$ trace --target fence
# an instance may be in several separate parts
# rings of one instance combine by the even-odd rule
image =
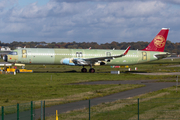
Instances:
[[[20,104],[9,106],[2,106],[0,112],[1,110],[1,115],[0,113],[1,117],[0,120],[21,120],[19,119],[24,120],[34,120],[34,114],[35,106],[33,106],[33,103],[35,102],[31,102],[29,103]]]
[[[98,99],[87,100],[69,103],[57,105],[62,102],[60,101],[35,101],[28,103],[20,104],[9,106],[1,107],[0,113],[1,117],[0,120],[37,120],[35,119],[42,120],[55,120],[56,118],[55,119],[56,110],[58,110],[59,115],[59,119],[74,119],[72,120],[79,119],[95,120],[97,119],[110,120],[108,119],[119,120],[139,120],[162,119],[167,120],[165,119],[178,120],[180,119],[180,98],[147,98],[141,99],[137,98],[139,99],[122,99],[114,101],[113,99],[109,99],[109,102],[98,101]],[[101,102],[101,104],[98,103]],[[70,110],[75,110],[73,111]]]

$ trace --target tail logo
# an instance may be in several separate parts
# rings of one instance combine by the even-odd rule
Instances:
[[[154,44],[157,48],[161,48],[164,47],[166,42],[164,37],[161,35],[159,35],[155,37],[154,40]]]

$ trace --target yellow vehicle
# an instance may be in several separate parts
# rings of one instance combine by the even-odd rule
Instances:
[[[5,66],[4,71],[11,72],[15,72],[16,70],[16,69],[10,66],[7,67],[6,68]]]
[[[1,66],[0,71],[3,71],[5,69],[2,67]]]
[[[33,70],[21,69],[17,69],[17,67],[16,67],[8,66],[10,67],[5,67],[4,71],[10,72],[23,73],[29,73],[33,72]]]
[[[2,66],[0,69],[0,73],[1,75],[4,70],[4,68]]]
[[[28,73],[33,72],[33,70],[21,69],[19,69],[19,73]]]

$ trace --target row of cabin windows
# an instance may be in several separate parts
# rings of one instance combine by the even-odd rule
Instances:
[[[50,56],[59,55],[74,55],[72,56],[76,55],[76,57],[90,56],[104,56],[101,54],[42,54],[36,53],[38,54],[34,53],[31,53],[27,54],[23,54],[24,56],[27,55],[52,55]],[[127,55],[124,57],[138,57],[138,55]],[[113,56],[117,56],[117,54],[115,55],[111,55]]]
[[[28,55],[75,55],[75,54],[31,54],[31,53]],[[22,57],[25,58],[27,57],[27,51],[26,50],[22,50]],[[104,56],[101,54],[84,54],[84,56]],[[83,53],[81,52],[76,52],[76,56],[77,57],[83,57]],[[146,52],[143,52],[143,58],[144,60],[147,59],[147,55]],[[128,57],[139,57],[136,55],[125,55]],[[8,54],[17,55],[17,52],[13,52],[15,51],[11,52]],[[111,53],[110,52],[106,52],[106,56],[111,56]],[[112,55],[115,56],[117,55]]]

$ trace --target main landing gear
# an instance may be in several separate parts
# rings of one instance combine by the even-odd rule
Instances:
[[[81,72],[86,73],[87,71],[87,69],[86,68],[82,68],[81,71]]]
[[[95,71],[94,67],[93,69],[91,65],[91,68],[89,70],[90,73],[94,73]],[[83,69],[82,67],[81,72],[86,73],[87,71],[86,67],[85,69],[83,65]]]
[[[89,71],[90,73],[94,73],[95,71],[95,69],[94,68],[90,68]]]

